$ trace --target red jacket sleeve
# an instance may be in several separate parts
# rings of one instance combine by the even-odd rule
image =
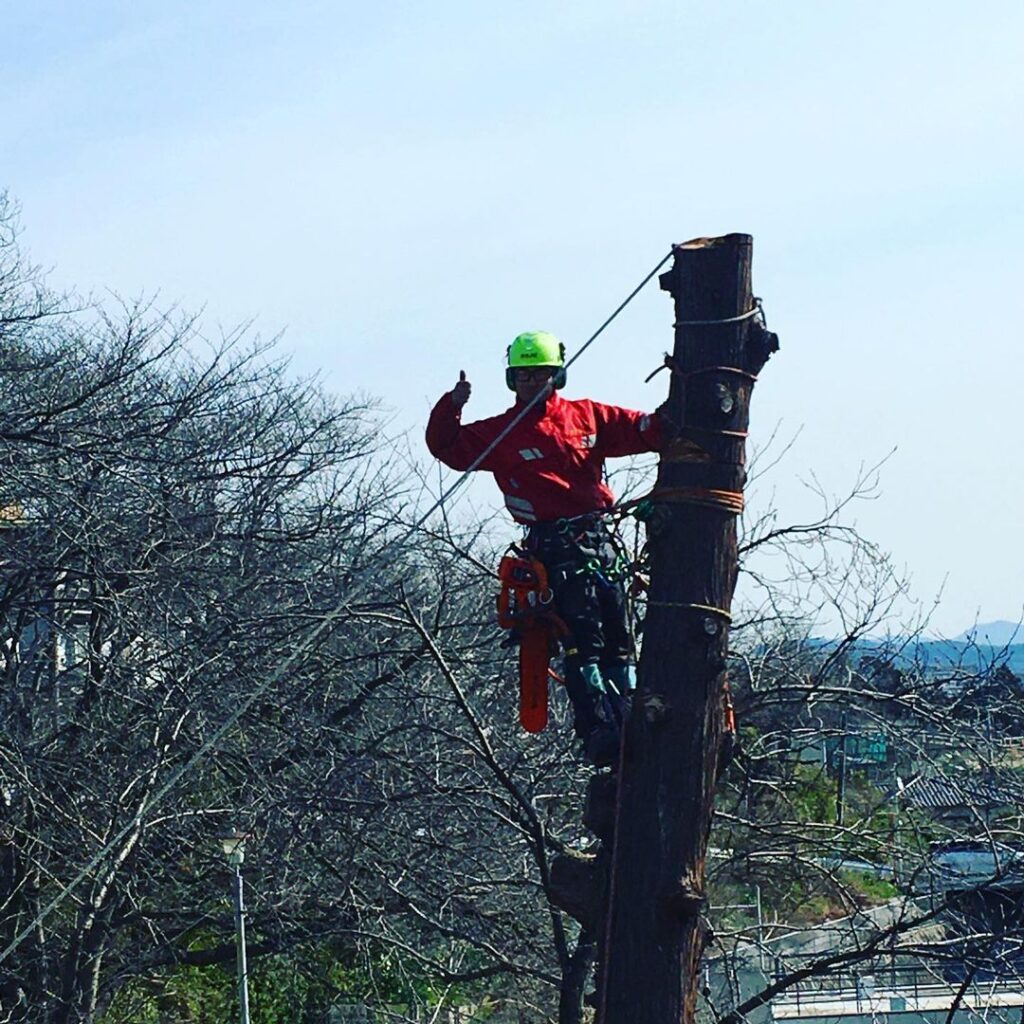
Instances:
[[[649,414],[593,402],[594,415],[597,426],[597,450],[602,457],[619,457],[660,450],[664,442],[660,418],[657,414]]]
[[[461,410],[456,408],[450,393],[446,392],[436,404],[431,412],[426,429],[426,444],[432,455],[451,468],[460,471],[467,470],[498,434],[493,427],[494,420],[485,420],[466,425],[461,424]],[[492,451],[476,469],[493,470],[496,453]]]

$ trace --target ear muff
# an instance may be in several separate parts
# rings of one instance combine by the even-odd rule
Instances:
[[[559,347],[559,354],[562,365],[558,367],[552,377],[552,385],[555,390],[559,390],[565,387],[567,379],[567,373],[564,365],[566,355],[565,344],[560,342]]]

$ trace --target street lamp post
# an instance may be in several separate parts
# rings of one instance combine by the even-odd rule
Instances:
[[[237,967],[240,1020],[241,1024],[250,1024],[248,990],[243,880],[241,871],[244,855],[245,834],[236,832],[220,836],[221,844],[229,864],[233,869],[233,889],[235,913],[237,956]]]

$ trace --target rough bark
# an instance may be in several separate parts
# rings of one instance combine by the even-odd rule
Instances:
[[[661,456],[655,513],[649,523],[651,586],[634,712],[628,724],[608,907],[602,940],[604,968],[597,995],[600,1024],[660,1024],[693,1020],[701,957],[706,941],[704,869],[722,727],[722,695],[728,642],[728,618],[737,572],[736,516],[707,492],[742,492],[745,479],[744,444],[753,379],[777,344],[756,317],[715,324],[683,323],[740,317],[753,307],[750,280],[751,238],[742,234],[689,242],[675,248],[673,268],[661,277],[661,286],[673,296],[676,316],[674,363],[666,412],[681,428],[681,439]]]

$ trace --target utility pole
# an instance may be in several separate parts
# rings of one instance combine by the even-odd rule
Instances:
[[[758,314],[750,283],[752,238],[744,234],[690,241],[674,247],[674,264],[659,280],[675,301],[675,333],[667,414],[681,427],[681,438],[662,454],[655,494],[655,511],[648,523],[651,581],[636,699],[626,732],[606,903],[599,941],[602,964],[597,993],[599,1024],[690,1024],[694,1018],[702,955],[708,936],[704,872],[723,725],[723,696],[731,603],[737,575],[737,514],[741,511],[749,405],[755,377],[779,343]]]

